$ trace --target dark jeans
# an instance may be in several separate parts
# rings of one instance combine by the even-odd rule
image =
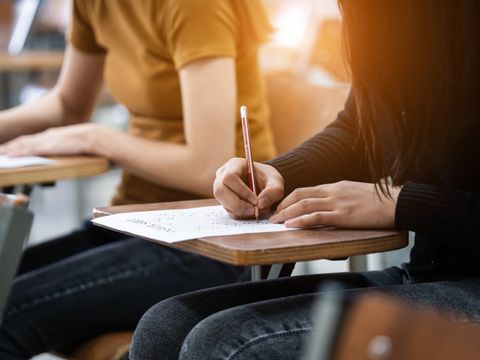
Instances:
[[[211,289],[202,290],[164,300],[145,313],[136,329],[130,353],[130,360],[170,359],[195,360],[205,359],[214,360],[283,360],[298,359],[301,355],[303,343],[312,326],[311,311],[319,286],[326,281],[335,280],[347,285],[346,293],[351,297],[370,291],[378,291],[414,301],[421,304],[443,310],[459,310],[471,320],[480,321],[480,279],[470,280],[412,284],[404,282],[404,271],[395,267],[383,271],[360,273],[350,273],[313,275],[258,282],[229,285]]]
[[[190,291],[234,282],[243,279],[247,280],[249,275],[245,268],[231,266],[146,241],[123,236],[88,224],[84,228],[69,235],[31,248],[26,251],[21,264],[19,274],[15,280],[0,330],[0,359],[26,359],[45,351],[69,349],[100,334],[114,331],[133,330],[144,312],[157,302],[172,296]]]

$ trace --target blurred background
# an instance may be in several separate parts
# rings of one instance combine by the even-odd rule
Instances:
[[[348,93],[350,79],[348,71],[342,58],[341,23],[336,0],[263,0],[275,29],[271,42],[263,47],[261,59],[268,86],[273,128],[280,153],[296,145],[335,119],[336,113],[341,109]],[[71,0],[0,0],[0,110],[30,101],[42,95],[54,85],[61,66],[66,35],[69,25]],[[108,173],[99,177],[70,181],[61,181],[51,186],[35,187],[32,196],[31,208],[36,214],[30,242],[35,243],[69,231],[91,216],[93,207],[108,205],[119,178],[119,170],[114,168]],[[117,128],[125,128],[128,121],[128,112],[114,101],[105,90],[100,100],[92,121],[104,123]],[[317,261],[309,264],[298,264],[295,273],[343,271],[347,269],[346,261]],[[406,259],[409,249],[404,249],[381,256],[369,255],[368,268],[373,269],[399,264]]]

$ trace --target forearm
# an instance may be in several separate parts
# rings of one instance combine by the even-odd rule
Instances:
[[[213,196],[212,188],[215,172],[222,164],[235,155],[235,147],[237,108],[235,65],[233,57],[200,59],[185,66],[179,72],[181,87],[185,144],[177,144],[143,138],[119,130],[104,129],[105,133],[95,131],[94,142],[86,141],[93,146],[88,152],[107,157],[125,170],[159,185],[204,196]]]
[[[93,147],[89,152],[106,157],[125,170],[152,182],[160,185],[208,197],[212,197],[212,186],[216,170],[225,162],[234,155],[234,144],[210,144],[207,149],[200,149],[187,144],[177,144],[159,141],[154,141],[138,137],[122,131],[107,129],[108,134],[97,134],[95,141],[91,142]]]
[[[95,105],[97,95],[101,87],[104,57],[100,55],[92,55],[82,53],[69,46],[66,51],[65,58],[61,73],[56,86],[45,96],[35,101],[0,113],[0,144],[22,135],[40,132],[48,128],[78,123],[88,120]]]
[[[65,110],[57,90],[53,90],[45,96],[33,102],[14,108],[0,112],[0,144],[22,135],[30,134],[42,131],[50,127],[59,126],[64,123],[65,115]]]

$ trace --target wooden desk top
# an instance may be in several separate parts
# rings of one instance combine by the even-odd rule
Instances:
[[[104,158],[88,156],[64,156],[60,157],[48,157],[57,162],[52,165],[33,166],[11,169],[0,169],[0,187],[20,185],[28,184],[45,183],[53,182],[59,180],[97,175],[108,171],[109,167],[109,161]]]
[[[13,55],[6,53],[0,53],[0,71],[19,71],[42,70],[60,70],[63,61],[64,51],[49,51],[26,51],[17,55]]]
[[[271,233],[234,235],[234,236],[202,238],[169,244],[163,243],[162,244],[194,253],[234,265],[256,265],[282,263],[321,259],[335,259],[364,254],[393,250],[405,247],[408,243],[407,233],[392,231],[368,230],[348,230],[328,228],[313,229]],[[94,209],[94,217],[97,217],[124,212],[175,209],[193,207],[218,205],[214,199],[164,203],[118,206],[99,208]]]

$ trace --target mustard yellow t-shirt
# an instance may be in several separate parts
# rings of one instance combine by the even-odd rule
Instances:
[[[244,104],[248,106],[253,157],[258,161],[266,160],[275,155],[273,136],[269,127],[265,88],[257,58],[259,44],[265,41],[270,31],[270,26],[260,0],[74,0],[74,6],[70,42],[78,50],[89,53],[104,53],[106,57],[104,77],[107,86],[115,98],[129,109],[131,116],[129,131],[133,134],[150,139],[180,143],[185,142],[182,118],[181,96],[178,69],[195,60],[208,57],[234,57],[236,62],[238,105]],[[196,197],[194,195],[162,187],[125,171],[113,203],[120,204],[179,200]],[[238,156],[244,156],[240,119],[238,119],[236,146]]]

